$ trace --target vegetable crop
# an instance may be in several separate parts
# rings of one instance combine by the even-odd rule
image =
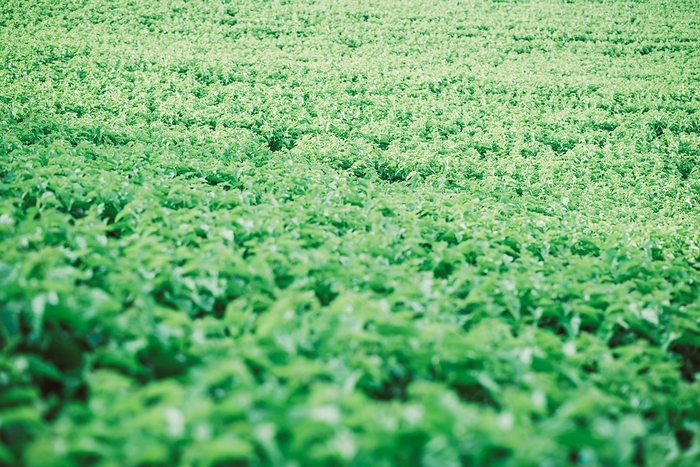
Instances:
[[[3,0],[0,6],[0,466],[574,466],[697,466],[700,459],[700,4],[693,0],[448,0],[264,0]]]

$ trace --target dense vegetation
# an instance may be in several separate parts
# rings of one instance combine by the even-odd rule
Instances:
[[[700,42],[700,4],[693,0],[369,1],[150,0],[2,0],[0,10],[0,465],[15,466],[626,466],[700,466]]]

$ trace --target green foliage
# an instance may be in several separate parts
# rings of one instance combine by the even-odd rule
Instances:
[[[0,7],[0,360],[0,465],[15,466],[589,466],[695,466],[700,462],[700,136],[696,1],[388,1],[377,2],[178,0],[41,1],[5,0]]]

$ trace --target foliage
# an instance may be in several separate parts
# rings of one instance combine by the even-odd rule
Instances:
[[[700,221],[700,106],[697,3],[693,1],[385,1],[109,0],[4,0],[0,6],[0,418],[0,465],[45,466],[350,466],[697,465],[700,460]]]

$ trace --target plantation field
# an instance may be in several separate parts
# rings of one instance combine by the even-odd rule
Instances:
[[[0,466],[287,466],[545,466],[698,466],[700,460],[700,4],[694,0],[372,0],[1,0],[0,15]]]

